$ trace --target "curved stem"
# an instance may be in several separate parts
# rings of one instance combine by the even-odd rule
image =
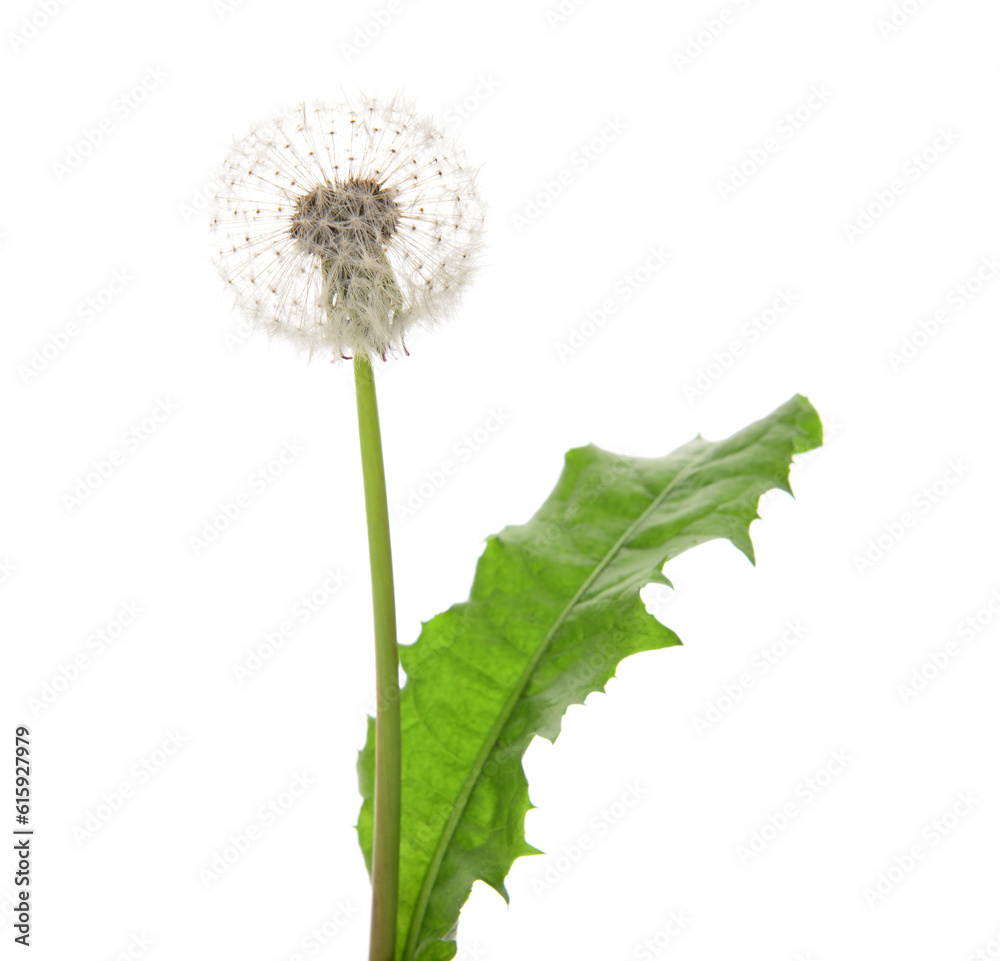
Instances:
[[[377,705],[375,735],[375,778],[372,877],[373,894],[369,961],[394,961],[398,904],[401,793],[401,744],[397,641],[389,524],[380,428],[372,366],[367,357],[360,353],[355,357],[354,365],[370,559],[375,635]]]

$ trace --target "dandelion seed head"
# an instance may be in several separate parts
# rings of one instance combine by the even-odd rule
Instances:
[[[459,146],[398,97],[385,104],[372,100],[332,107],[304,104],[262,125],[234,145],[224,167],[211,226],[218,241],[216,265],[253,326],[294,344],[306,354],[335,358],[360,353],[379,358],[405,349],[405,334],[415,326],[432,326],[451,312],[477,264],[482,245],[483,211],[472,170]]]

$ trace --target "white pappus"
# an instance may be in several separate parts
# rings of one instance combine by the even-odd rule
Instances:
[[[372,358],[405,351],[405,336],[414,325],[430,326],[450,313],[473,271],[481,251],[484,216],[474,173],[461,149],[427,119],[415,113],[411,104],[397,97],[385,104],[371,99],[332,107],[305,103],[261,125],[235,144],[223,168],[211,223],[217,239],[216,265],[253,327],[290,342],[311,357],[318,354],[334,360],[359,353]]]

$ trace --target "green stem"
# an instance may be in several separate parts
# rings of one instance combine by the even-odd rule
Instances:
[[[369,546],[375,633],[376,675],[375,784],[372,871],[372,911],[369,961],[394,961],[398,904],[401,794],[401,739],[395,607],[387,499],[377,402],[372,368],[369,359],[360,352],[355,357],[354,365]]]

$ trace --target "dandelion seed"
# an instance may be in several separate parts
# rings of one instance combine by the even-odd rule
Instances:
[[[430,326],[450,313],[475,267],[481,248],[483,213],[472,171],[462,151],[428,120],[415,114],[411,105],[397,98],[385,105],[373,100],[333,107],[306,104],[255,129],[235,145],[224,167],[212,227],[218,239],[217,267],[253,326],[294,344],[310,356],[319,353],[335,359],[348,354],[379,358],[405,349],[405,336],[413,326]]]

